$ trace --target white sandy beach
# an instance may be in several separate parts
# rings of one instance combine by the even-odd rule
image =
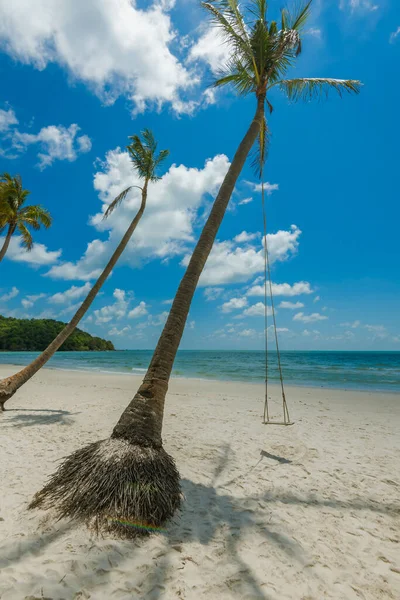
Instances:
[[[176,458],[186,498],[182,510],[164,532],[136,542],[97,537],[70,522],[53,523],[48,514],[26,511],[27,503],[54,470],[58,460],[86,443],[107,437],[139,383],[138,377],[48,370],[43,370],[8,403],[9,410],[0,417],[0,600],[85,599],[106,600],[153,599],[222,600],[244,599],[287,600],[396,600],[400,598],[400,395],[334,391],[326,389],[288,388],[288,400],[295,425],[288,428],[262,425],[263,386],[181,379],[172,382],[167,400],[164,428],[164,446]],[[0,377],[12,373],[13,367],[0,367]],[[277,389],[272,394],[278,403]]]

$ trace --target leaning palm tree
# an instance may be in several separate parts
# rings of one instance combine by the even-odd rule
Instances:
[[[158,180],[157,171],[159,166],[169,155],[169,150],[162,150],[157,155],[157,145],[152,133],[147,129],[142,132],[142,139],[137,135],[130,137],[131,142],[127,147],[133,166],[140,179],[144,180],[143,187],[135,186],[130,186],[118,195],[116,199],[109,205],[103,218],[107,218],[124,199],[130,190],[134,187],[138,187],[141,191],[141,204],[137,213],[103,271],[83,302],[71,320],[50,344],[38,357],[22,370],[0,382],[0,410],[4,411],[4,403],[13,396],[17,390],[29,380],[54,354],[71,334],[87,311],[126,247],[145,210],[148,191],[148,184]]]
[[[60,517],[69,517],[95,524],[97,528],[111,529],[123,536],[129,536],[144,529],[157,527],[173,515],[181,501],[179,476],[174,461],[163,449],[161,436],[165,398],[172,369],[198,281],[211,250],[234,188],[250,150],[259,137],[261,154],[265,155],[266,136],[265,103],[269,106],[268,91],[277,86],[292,99],[307,98],[330,89],[358,93],[360,82],[326,79],[285,79],[285,74],[293,64],[301,49],[301,32],[309,15],[310,1],[293,15],[286,10],[281,11],[281,24],[267,21],[265,0],[253,0],[249,10],[242,14],[239,9],[238,0],[218,0],[203,4],[221,30],[233,53],[225,72],[214,85],[219,86],[230,84],[241,94],[255,94],[256,110],[248,130],[241,141],[220,189],[178,289],[167,320],[142,383],[133,399],[121,416],[109,439],[93,443],[75,452],[64,461],[46,485],[33,499],[31,507],[54,508]]]
[[[52,220],[49,212],[40,205],[32,205],[24,206],[30,191],[23,189],[22,180],[19,175],[13,177],[8,173],[3,173],[0,177],[0,233],[6,229],[7,231],[2,248],[0,250],[0,262],[2,261],[8,249],[13,234],[17,231],[22,236],[22,244],[29,252],[33,246],[33,238],[30,229],[39,230],[42,224],[46,228],[50,227]]]

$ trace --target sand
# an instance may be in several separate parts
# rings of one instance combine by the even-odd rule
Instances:
[[[121,541],[110,537],[98,538],[79,525],[65,521],[54,523],[48,513],[27,511],[27,504],[55,467],[59,459],[88,442],[107,437],[140,381],[136,377],[51,370],[42,371],[9,402],[9,410],[0,419],[0,600],[66,599],[125,600],[131,599],[244,600],[400,599],[400,443],[400,395],[338,391],[325,389],[288,388],[288,401],[295,423],[293,427],[264,426],[261,422],[264,389],[257,385],[180,379],[172,382],[165,412],[164,445],[177,461],[186,498],[182,510],[164,532],[136,542]],[[273,389],[274,412],[278,413],[278,392]],[[0,377],[13,371],[12,366],[0,367]]]

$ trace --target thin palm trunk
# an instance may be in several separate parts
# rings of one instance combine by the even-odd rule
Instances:
[[[10,224],[6,235],[4,243],[0,251],[0,262],[1,262],[6,254],[7,251],[11,240],[11,238],[15,230],[15,226],[14,226]]]
[[[256,113],[248,130],[238,148],[220,189],[211,211],[178,289],[167,320],[159,340],[143,382],[135,396],[122,415],[112,434],[112,438],[123,438],[134,444],[159,448],[162,444],[161,434],[165,399],[172,368],[181,339],[197,284],[211,250],[224,216],[234,188],[250,151],[256,139],[263,121],[265,96],[261,94],[258,98]]]
[[[146,181],[142,190],[142,198],[141,205],[138,212],[126,232],[102,273],[80,307],[70,321],[65,327],[41,354],[25,368],[8,378],[0,382],[0,411],[4,411],[4,403],[13,396],[17,390],[29,380],[52,356],[61,346],[74,330],[91,305],[97,294],[125,249],[143,214],[146,205],[148,181]]]

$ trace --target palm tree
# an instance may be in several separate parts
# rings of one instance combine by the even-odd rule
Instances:
[[[60,517],[70,517],[88,522],[95,522],[97,528],[111,529],[123,536],[129,536],[136,532],[136,527],[157,527],[173,515],[181,501],[179,476],[173,460],[163,449],[161,434],[165,399],[172,369],[198,281],[211,250],[235,185],[254,142],[258,137],[262,160],[265,155],[266,137],[265,104],[271,107],[267,94],[274,87],[279,87],[290,99],[307,98],[330,89],[358,93],[360,82],[328,79],[285,79],[286,72],[293,64],[301,49],[301,33],[310,11],[310,1],[293,15],[286,10],[282,10],[280,28],[275,21],[268,23],[266,15],[267,7],[265,0],[252,0],[251,8],[244,16],[239,9],[238,0],[218,0],[202,3],[224,35],[232,51],[232,57],[215,86],[232,84],[240,95],[254,94],[256,99],[256,111],[249,127],[238,148],[220,189],[178,289],[167,320],[141,386],[120,418],[109,439],[93,443],[77,451],[65,460],[46,485],[33,499],[31,507],[53,507]]]
[[[134,168],[140,179],[144,180],[143,187],[131,186],[120,193],[108,207],[103,218],[107,218],[124,199],[130,190],[134,187],[138,187],[141,191],[141,204],[137,213],[103,271],[83,302],[70,321],[44,351],[24,369],[0,382],[0,411],[4,411],[4,403],[11,398],[19,388],[23,385],[43,366],[61,346],[74,330],[91,305],[94,299],[125,249],[145,210],[149,183],[157,181],[157,169],[169,154],[169,150],[163,150],[156,154],[157,144],[152,133],[147,129],[142,132],[142,139],[137,135],[130,137],[131,142],[127,147]]]
[[[39,230],[42,224],[46,228],[51,227],[52,219],[49,212],[40,205],[23,206],[30,192],[24,189],[22,183],[22,178],[18,175],[13,177],[8,173],[3,173],[0,177],[0,233],[7,228],[7,231],[3,245],[0,251],[0,262],[2,261],[8,249],[12,237],[16,230],[22,235],[22,244],[29,252],[33,246],[32,234],[28,229]]]

